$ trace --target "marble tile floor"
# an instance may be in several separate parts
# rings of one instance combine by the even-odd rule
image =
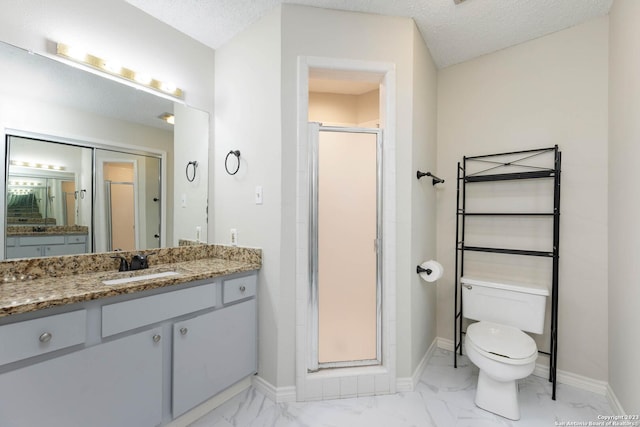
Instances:
[[[531,376],[519,382],[519,396],[521,416],[520,421],[511,421],[475,407],[474,400],[478,369],[464,357],[458,363],[458,369],[453,369],[453,356],[451,352],[437,349],[429,361],[415,391],[382,396],[364,397],[313,402],[275,403],[252,387],[227,402],[195,422],[190,427],[403,427],[487,427],[491,426],[538,427],[563,425],[569,422],[583,423],[598,422],[598,415],[611,415],[612,411],[605,396],[600,395],[558,383],[556,401],[551,400],[551,385],[546,379]]]

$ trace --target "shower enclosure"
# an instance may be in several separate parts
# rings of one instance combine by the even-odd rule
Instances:
[[[327,368],[374,365],[381,364],[381,269],[382,203],[381,190],[382,168],[382,138],[380,129],[323,126],[311,122],[310,157],[310,255],[310,324],[311,348],[309,366],[310,371]]]

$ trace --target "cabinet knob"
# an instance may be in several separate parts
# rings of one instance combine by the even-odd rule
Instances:
[[[241,285],[239,288],[240,292],[244,294],[246,290],[246,289],[245,285]]]
[[[180,330],[181,335],[186,335],[188,333],[188,329],[185,327],[181,327]]]
[[[49,342],[52,338],[52,334],[48,332],[43,332],[39,337],[39,341],[43,343],[45,343]]]
[[[160,341],[161,340],[161,336],[159,334],[155,334],[153,337],[153,341],[156,343]]]

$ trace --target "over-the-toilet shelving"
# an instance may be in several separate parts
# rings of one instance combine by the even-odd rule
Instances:
[[[479,252],[508,255],[548,258],[552,264],[550,281],[551,293],[550,334],[549,351],[539,351],[550,358],[549,380],[552,384],[552,400],[556,398],[557,353],[559,262],[561,153],[557,145],[552,147],[465,157],[458,163],[457,178],[455,279],[454,312],[454,366],[457,367],[457,360],[463,349],[462,342],[463,332],[462,300],[460,279],[465,273],[465,252]],[[533,229],[528,222],[545,218],[552,222],[552,247],[538,248],[505,247],[492,245],[467,244],[466,238],[470,230],[469,219],[478,217],[494,218],[498,225],[489,230],[494,231],[506,217],[519,218],[523,221],[524,234]],[[548,192],[540,191],[536,184],[525,186],[517,194],[519,203],[529,207],[521,210],[511,208],[505,209],[469,209],[468,203],[470,198],[482,183],[493,183],[501,181],[521,181],[539,183],[543,186],[550,181],[554,188]],[[485,195],[484,205],[490,205],[492,197],[502,200],[494,205],[505,208],[505,195],[500,194],[500,188],[494,188]],[[546,210],[533,209],[540,195],[552,197]],[[506,264],[497,262],[494,268],[498,269]],[[481,235],[486,238],[499,236]]]

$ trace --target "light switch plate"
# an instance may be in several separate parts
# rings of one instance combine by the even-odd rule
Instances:
[[[262,186],[256,186],[255,189],[255,204],[260,205],[263,203],[263,190]]]

